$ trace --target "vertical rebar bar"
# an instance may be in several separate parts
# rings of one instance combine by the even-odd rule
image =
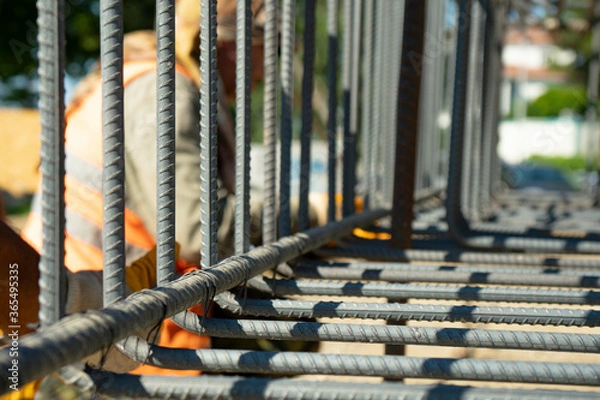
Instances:
[[[448,214],[450,210],[460,210],[461,206],[460,198],[462,193],[463,177],[463,155],[464,147],[465,113],[467,93],[467,82],[469,78],[471,26],[471,18],[472,0],[459,0],[459,24],[456,45],[454,88],[453,92],[450,146],[450,154],[448,170],[448,175],[446,209]],[[459,222],[462,226],[455,227],[455,229],[466,229],[466,222],[463,218]]]
[[[479,50],[477,44],[479,40],[481,13],[479,1],[474,1],[471,5],[469,12],[470,18],[470,43],[468,64],[469,72],[466,83],[465,113],[464,120],[465,120],[462,157],[462,182],[460,196],[461,209],[465,215],[471,216],[472,212],[472,206],[471,187],[473,183],[472,158],[474,143],[473,136],[478,133],[476,129],[473,111],[476,107],[477,91],[477,75],[476,70],[478,61],[480,57]]]
[[[200,133],[201,171],[201,228],[202,234],[201,257],[201,264],[203,268],[208,268],[217,263],[217,114],[217,71],[216,56],[217,40],[216,2],[208,0],[201,0],[200,25],[200,67],[202,79],[202,84],[200,90]]]
[[[328,119],[327,123],[328,147],[328,221],[331,222],[335,221],[336,215],[336,204],[335,200],[336,192],[337,154],[337,95],[338,43],[338,0],[328,0],[327,5],[327,22],[328,44],[327,74],[328,96]]]
[[[251,106],[251,43],[252,33],[251,29],[252,17],[251,0],[237,1],[236,44],[236,175],[235,248],[235,254],[243,254],[249,250],[250,206],[250,174]]]
[[[172,68],[175,64],[175,8],[173,0],[156,0],[157,81],[157,241],[156,245],[157,259],[157,284],[161,285],[168,282],[174,278],[175,270],[175,68]]]
[[[353,187],[351,187],[351,169],[354,166],[350,164],[350,149],[352,138],[351,125],[352,69],[353,65],[352,61],[353,43],[352,37],[353,29],[353,9],[355,5],[355,0],[345,0],[343,14],[343,44],[342,67],[342,81],[343,93],[342,97],[343,109],[343,154],[342,177],[342,217],[352,214],[350,203],[353,203]]]
[[[374,183],[370,178],[369,170],[372,162],[373,130],[372,108],[373,106],[373,65],[374,43],[374,15],[375,1],[365,3],[364,16],[364,31],[362,36],[364,41],[363,47],[364,51],[362,77],[363,81],[361,107],[361,128],[362,142],[361,147],[362,183],[362,193],[365,209],[372,209],[372,201],[370,197]]]
[[[290,185],[291,177],[291,146],[293,130],[292,119],[293,87],[293,60],[295,40],[295,1],[289,0],[284,0],[282,4],[282,24],[281,47],[281,126],[280,134],[281,136],[280,158],[280,184],[279,233],[280,237],[291,235],[291,218],[290,201],[291,189]]]
[[[352,36],[352,56],[350,102],[350,135],[345,143],[346,144],[345,159],[347,158],[348,171],[347,176],[347,196],[344,196],[344,203],[346,207],[346,211],[343,215],[350,215],[356,212],[355,203],[357,176],[357,147],[359,120],[360,73],[361,67],[360,59],[362,50],[361,46],[362,2],[355,1],[353,9]]]
[[[315,0],[305,0],[304,5],[305,9],[304,50],[302,90],[302,115],[301,138],[300,173],[299,207],[298,224],[298,229],[301,231],[309,228],[309,197],[310,183],[311,143],[313,111],[312,102],[313,93],[314,69],[315,45]]]
[[[376,13],[375,11],[375,38],[373,80],[374,84],[373,91],[373,100],[371,112],[373,123],[371,128],[372,132],[371,163],[369,167],[369,179],[371,182],[371,191],[369,195],[372,207],[375,208],[381,204],[381,178],[382,166],[381,162],[382,136],[382,109],[383,101],[382,97],[384,82],[383,78],[384,42],[384,31],[383,29],[385,13],[385,5],[383,0],[379,0],[375,2]]]
[[[40,167],[42,178],[41,212],[42,228],[42,243],[39,267],[40,272],[39,281],[39,318],[41,326],[45,327],[59,320],[64,314],[66,286],[66,280],[64,264],[64,228],[65,224],[64,185],[64,132],[65,128],[64,113],[64,63],[65,57],[64,42],[64,0],[37,0],[38,16],[38,39],[39,45],[38,56],[39,60],[40,92],[39,106],[41,118],[41,162]],[[11,320],[14,325],[19,321]]]
[[[263,243],[267,244],[275,241],[277,237],[277,206],[276,196],[277,142],[277,76],[278,40],[278,0],[265,0],[265,21],[264,44],[264,147],[265,154],[264,159],[265,168],[264,183],[263,226]]]
[[[471,111],[472,115],[471,135],[472,147],[472,151],[469,156],[471,159],[470,163],[471,167],[470,198],[469,213],[471,220],[479,220],[481,216],[479,212],[480,207],[479,197],[481,189],[481,161],[482,131],[483,93],[484,83],[483,79],[484,67],[485,35],[485,27],[487,23],[487,11],[486,13],[487,0],[481,0],[475,3],[477,8],[479,9],[477,23],[474,28],[477,32],[477,39],[473,44],[473,49],[477,55],[474,66],[474,91]]]
[[[497,58],[497,47],[496,26],[497,22],[495,12],[496,7],[491,3],[487,1],[486,8],[485,42],[484,59],[484,82],[488,82],[484,87],[483,110],[483,119],[480,186],[479,197],[479,210],[481,215],[484,216],[488,214],[490,206],[492,162],[492,155],[493,147],[492,143],[493,135],[492,130],[497,129],[495,124],[496,119],[494,116],[497,112],[498,104],[496,100],[498,96],[499,86],[499,61]]]
[[[101,45],[103,144],[104,159],[103,166],[103,238],[102,243],[104,259],[104,306],[125,298],[125,252],[124,229],[124,193],[125,179],[124,162],[123,93],[123,15],[122,0],[108,0],[100,3]]]
[[[412,247],[412,228],[415,178],[414,180],[416,161],[416,140],[418,136],[421,87],[422,69],[422,64],[414,61],[423,59],[425,16],[425,3],[420,0],[406,0],[404,12],[403,40],[397,99],[396,138],[396,146],[394,176],[394,195],[391,215],[392,219],[392,243],[395,247],[408,249]]]

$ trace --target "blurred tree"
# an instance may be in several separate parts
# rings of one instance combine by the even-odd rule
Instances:
[[[0,48],[0,103],[31,107],[36,106],[37,98],[35,82],[37,63],[37,28],[36,23],[37,13],[35,0],[0,0],[0,43],[4,43]],[[67,74],[74,78],[79,78],[86,74],[99,55],[99,0],[65,0],[65,10]],[[126,32],[141,29],[153,29],[155,0],[124,1],[124,28]]]
[[[578,115],[584,115],[587,103],[585,87],[576,85],[566,85],[553,87],[549,89],[528,105],[527,115],[531,117],[552,117],[559,116],[562,110],[568,109]]]

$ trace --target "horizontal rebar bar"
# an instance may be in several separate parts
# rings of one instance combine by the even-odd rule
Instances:
[[[138,361],[157,367],[184,370],[198,370],[208,372],[222,372],[287,375],[309,374],[341,375],[382,377],[391,379],[414,378],[471,380],[483,381],[585,385],[594,386],[600,385],[600,364],[551,363],[498,360],[436,358],[393,356],[374,356],[293,352],[249,351],[251,350],[176,349],[150,345],[145,341],[143,345],[138,342],[127,339],[125,345]]]
[[[295,277],[299,278],[345,280],[363,280],[395,282],[471,283],[480,284],[539,286],[549,286],[587,288],[600,288],[600,275],[596,276],[591,275],[570,273],[564,274],[565,270],[545,273],[528,273],[528,270],[497,273],[492,271],[483,271],[475,269],[471,271],[463,271],[463,267],[457,267],[452,270],[445,270],[441,267],[423,268],[419,265],[407,265],[411,268],[365,268],[343,267],[297,267],[293,269]]]
[[[239,285],[250,277],[262,273],[276,265],[301,255],[350,232],[356,227],[363,227],[388,214],[388,210],[374,210],[320,227],[309,230],[254,249],[242,256],[226,259],[208,270],[197,271],[153,290],[143,290],[132,295],[125,301],[118,302],[111,306],[99,311],[90,311],[64,319],[42,331],[22,338],[19,343],[19,383],[23,385],[47,375],[66,365],[71,364],[107,347],[111,344],[134,333],[155,325],[164,319],[182,311],[196,304],[206,302],[211,296]],[[8,392],[10,383],[8,379],[13,358],[9,354],[9,348],[0,349],[0,394]]]
[[[487,264],[506,265],[545,266],[588,268],[600,268],[600,258],[595,256],[587,257],[574,257],[543,254],[526,254],[499,252],[483,252],[456,250],[451,251],[441,250],[407,250],[374,248],[370,247],[354,247],[345,248],[327,247],[314,252],[316,254],[323,257],[344,257],[374,259],[386,261],[396,261],[453,262]]]
[[[141,376],[92,371],[90,374],[96,383],[98,392],[106,395],[180,400],[213,399],[232,399],[297,400],[337,400],[341,399],[356,400],[379,400],[383,399],[406,400],[437,400],[460,399],[464,400],[531,399],[569,399],[573,400],[586,399],[596,399],[598,393],[589,393],[574,391],[532,390],[497,388],[480,388],[446,385],[409,385],[385,382],[376,384],[327,381],[309,381],[303,380],[224,376],[179,377],[153,376]]]
[[[386,298],[390,300],[411,299],[424,299],[447,300],[501,302],[543,303],[560,304],[595,305],[600,304],[600,292],[590,290],[498,287],[418,284],[402,283],[378,283],[302,280],[275,280],[258,277],[251,280],[252,287],[279,296],[291,295],[330,296],[354,296]]]
[[[531,332],[508,330],[495,330],[398,326],[311,322],[303,321],[281,321],[203,318],[191,313],[179,314],[173,318],[177,324],[195,333],[216,337],[233,338],[249,338],[275,340],[329,341],[392,344],[441,346],[552,351],[590,353],[600,353],[600,335],[571,333]]]
[[[510,307],[462,306],[420,304],[336,302],[299,300],[283,300],[275,299],[271,300],[243,299],[236,298],[230,293],[226,292],[215,298],[219,306],[237,314],[267,317],[349,318],[382,319],[393,321],[415,320],[422,321],[456,322],[495,323],[569,326],[600,326],[600,311],[592,310]]]

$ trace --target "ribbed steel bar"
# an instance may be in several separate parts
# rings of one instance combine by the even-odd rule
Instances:
[[[404,250],[361,247],[354,247],[345,248],[322,248],[314,253],[324,257],[342,257],[363,258],[390,261],[399,261],[456,262],[486,264],[540,266],[559,267],[600,268],[600,260],[593,257],[588,258],[582,257],[570,257],[542,254],[537,255],[529,254],[478,252],[473,252],[458,250],[453,251],[439,250]]]
[[[449,379],[506,382],[566,384],[596,386],[600,385],[600,364],[582,364],[487,360],[390,356],[377,356],[322,354],[316,353],[202,349],[198,350],[176,349],[150,345],[140,346],[136,343],[128,349],[135,354],[135,359],[157,367],[186,370],[199,370],[209,372],[223,372],[284,375],[311,374],[364,376],[379,376],[391,379],[412,378]]]
[[[100,3],[101,49],[102,98],[103,142],[103,237],[102,244],[104,260],[104,306],[125,298],[125,262],[124,219],[124,191],[125,181],[123,109],[123,23],[122,0],[107,0]]]
[[[60,368],[78,361],[96,352],[107,348],[112,343],[147,328],[154,326],[164,319],[182,311],[198,303],[203,304],[212,296],[243,283],[250,277],[266,271],[276,265],[288,261],[349,233],[357,227],[364,227],[370,224],[376,219],[384,217],[389,211],[380,209],[367,212],[322,227],[316,228],[282,239],[275,243],[259,247],[250,251],[243,256],[230,258],[209,269],[200,270],[152,290],[139,291],[128,297],[127,301],[118,302],[100,311],[90,311],[60,321],[41,332],[21,338],[19,342],[19,383],[23,385],[47,375]],[[9,348],[0,349],[0,394],[9,391],[9,370],[13,359],[9,354]]]
[[[451,269],[445,269],[441,267],[424,268],[420,265],[409,265],[404,268],[400,266],[392,268],[328,267],[324,266],[318,267],[297,267],[293,269],[295,278],[342,280],[364,280],[390,282],[396,283],[407,282],[463,283],[505,285],[542,286],[570,287],[577,288],[600,288],[600,275],[587,275],[581,272],[570,274],[565,274],[561,271],[542,273],[531,273],[516,269],[508,271],[489,271],[475,269],[467,272],[461,268]]]
[[[264,133],[264,145],[265,151],[264,162],[265,166],[264,179],[263,230],[263,243],[271,243],[277,240],[277,196],[276,191],[277,163],[277,71],[279,42],[278,37],[278,0],[265,0],[265,22],[264,45]]]
[[[399,283],[372,283],[333,281],[297,280],[276,280],[256,278],[251,280],[253,288],[279,296],[296,295],[323,296],[346,296],[386,298],[390,300],[413,299],[455,300],[466,301],[508,302],[595,305],[600,304],[600,292],[588,290],[527,288],[470,286]]]
[[[487,1],[486,8],[485,49],[484,54],[484,82],[489,82],[488,86],[484,84],[483,111],[482,142],[481,175],[481,189],[479,193],[479,201],[480,211],[483,216],[488,215],[491,205],[491,192],[492,152],[496,150],[493,144],[493,135],[492,131],[499,128],[496,124],[497,120],[495,116],[498,112],[499,105],[498,101],[499,97],[500,73],[500,61],[497,44],[498,38],[496,34],[498,30],[497,26],[498,22],[496,14],[497,5]]]
[[[336,204],[335,200],[337,188],[336,182],[337,172],[337,115],[338,93],[337,86],[338,54],[338,27],[339,23],[338,18],[338,0],[328,0],[327,5],[327,24],[328,44],[327,67],[328,105],[327,136],[328,134],[328,209],[327,216],[328,222],[333,222],[336,218]]]
[[[306,0],[304,3],[304,46],[303,67],[302,90],[302,102],[301,117],[302,121],[301,132],[300,178],[298,221],[298,229],[301,231],[309,228],[309,198],[310,182],[311,160],[311,145],[313,110],[312,104],[314,79],[315,37],[315,0]]]
[[[157,264],[157,283],[161,285],[173,279],[175,275],[175,117],[175,70],[173,66],[175,62],[175,6],[173,0],[157,0],[156,4],[157,66],[157,206],[157,236],[156,240]]]
[[[432,305],[426,304],[380,303],[333,302],[300,300],[275,300],[239,299],[228,293],[223,293],[217,299],[219,306],[237,314],[250,315],[265,317],[352,318],[377,319],[383,319],[391,321],[417,320],[421,321],[454,322],[498,323],[568,326],[600,326],[600,311],[586,310],[512,307],[466,306]]]
[[[249,248],[250,210],[250,152],[251,130],[250,120],[251,116],[251,70],[252,62],[251,58],[252,18],[251,0],[237,1],[236,26],[236,200],[235,223],[235,253],[239,255],[247,252]]]
[[[200,23],[200,68],[202,79],[202,84],[200,90],[200,122],[201,186],[200,200],[201,206],[201,233],[202,237],[201,252],[201,264],[203,268],[209,268],[217,263],[217,168],[217,66],[216,41],[217,37],[216,2],[209,0],[201,0]]]
[[[300,321],[282,321],[202,318],[189,313],[184,316],[180,314],[174,317],[175,322],[193,332],[214,337],[237,338],[250,338],[276,340],[332,341],[354,343],[371,343],[438,346],[467,347],[524,350],[537,350],[588,353],[600,353],[600,335],[571,333],[535,332],[508,330],[469,329],[444,327],[444,328],[390,325],[374,325],[339,323],[327,323]]]
[[[484,70],[485,34],[486,25],[488,24],[486,8],[487,0],[484,0],[473,3],[478,9],[479,17],[475,26],[475,19],[471,28],[477,31],[477,38],[473,42],[472,47],[476,54],[476,58],[473,67],[474,84],[473,93],[473,107],[469,108],[471,115],[471,143],[472,141],[471,154],[468,155],[471,172],[471,181],[469,185],[469,214],[472,220],[479,220],[481,216],[479,212],[479,197],[481,189],[480,183],[482,134],[483,130],[482,121],[482,117],[483,89],[486,85],[483,74]]]
[[[550,275],[563,277],[572,275],[589,277],[591,278],[600,277],[600,271],[595,269],[585,268],[569,267],[565,268],[538,266],[527,266],[523,265],[507,266],[500,265],[496,266],[469,264],[451,265],[453,264],[425,264],[421,263],[415,264],[399,262],[363,261],[344,262],[324,261],[308,259],[299,259],[289,263],[296,270],[301,271],[306,268],[325,267],[338,268],[341,270],[358,269],[377,270],[402,271],[443,272],[494,273],[513,274],[536,275]]]
[[[284,237],[291,234],[291,211],[290,207],[291,185],[291,145],[293,130],[292,117],[293,89],[293,59],[295,43],[295,1],[291,0],[283,0],[282,7],[281,59],[281,104],[280,159],[279,210],[279,237]]]
[[[373,123],[371,127],[371,138],[372,142],[371,151],[371,163],[368,168],[369,180],[371,183],[369,196],[371,205],[375,207],[381,203],[381,193],[382,167],[381,163],[382,145],[382,106],[383,104],[382,93],[384,85],[383,72],[384,36],[383,24],[385,13],[384,0],[374,0],[375,10],[374,55],[374,67],[372,72],[374,85],[373,88],[373,99],[371,113]]]
[[[373,95],[374,45],[374,15],[376,2],[373,1],[364,3],[364,24],[362,37],[363,43],[362,47],[364,52],[362,59],[362,80],[361,117],[361,133],[362,137],[360,154],[362,169],[361,179],[362,183],[362,197],[364,201],[364,208],[368,209],[372,207],[371,193],[373,192],[373,188],[374,181],[371,181],[369,171],[373,162],[372,158],[373,154],[372,149],[374,136],[373,131],[372,109],[374,100]]]
[[[417,132],[419,128],[419,115],[422,69],[415,63],[413,59],[423,59],[425,24],[425,3],[419,0],[405,0],[402,47],[400,70],[395,72],[399,75],[398,91],[396,97],[396,108],[394,122],[394,131],[396,136],[393,194],[393,205],[391,215],[392,239],[390,244],[396,248],[412,248],[412,226],[414,203]],[[426,136],[431,132],[420,132]]]
[[[39,267],[40,272],[39,281],[39,321],[43,328],[61,319],[65,314],[66,280],[64,262],[64,229],[65,225],[64,196],[64,132],[65,128],[64,111],[64,62],[65,58],[64,41],[64,0],[37,0],[38,18],[38,41],[39,45],[38,56],[39,60],[40,92],[39,106],[42,125],[40,165],[42,192],[41,196],[42,244]],[[11,323],[18,326],[18,319],[11,319]]]
[[[352,214],[354,198],[354,188],[352,184],[352,174],[351,169],[355,167],[351,162],[351,147],[353,143],[353,133],[351,129],[352,112],[351,101],[352,97],[356,93],[352,93],[353,61],[353,50],[360,51],[360,49],[353,49],[353,24],[355,21],[353,17],[353,10],[357,5],[357,0],[344,0],[343,5],[343,41],[342,64],[342,89],[343,125],[343,154],[342,177],[342,216],[344,217]]]
[[[478,0],[473,1],[469,1],[464,9],[469,13],[468,20],[469,18],[468,30],[469,40],[466,45],[468,55],[465,64],[460,67],[465,69],[459,73],[465,74],[465,93],[464,98],[458,99],[456,92],[454,102],[465,101],[461,106],[464,112],[461,115],[464,125],[462,144],[462,158],[454,165],[451,164],[450,168],[456,167],[462,169],[461,174],[462,183],[460,192],[460,206],[463,213],[468,217],[472,217],[472,208],[471,187],[473,183],[472,178],[473,171],[471,165],[473,149],[473,136],[480,133],[475,125],[474,110],[476,106],[478,86],[476,68],[480,55],[478,46],[480,34],[480,23],[482,19],[481,7]],[[461,2],[461,12],[464,12]],[[459,67],[457,64],[457,71]]]
[[[140,376],[94,371],[89,372],[96,383],[98,392],[106,395],[180,400],[213,399],[222,399],[231,398],[236,399],[293,400],[337,400],[341,398],[353,400],[379,400],[383,399],[406,400],[446,400],[450,399],[473,400],[543,399],[547,400],[560,399],[595,399],[597,394],[578,391],[536,390],[480,388],[444,385],[406,385],[398,383],[380,383],[376,384],[328,381],[310,381],[302,380],[223,376],[180,377]]]

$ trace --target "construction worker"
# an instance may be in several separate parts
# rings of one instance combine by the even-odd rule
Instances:
[[[102,106],[102,97],[99,71],[95,71],[82,81],[66,111],[65,149],[66,157],[65,197],[66,211],[65,264],[73,274],[69,274],[67,311],[72,312],[102,307],[101,272],[103,266],[102,247]],[[156,233],[156,63],[155,36],[153,32],[144,31],[127,34],[124,40],[124,85],[125,177],[125,231],[126,263],[138,267],[126,269],[129,291],[155,286],[153,249]],[[198,267],[200,260],[200,206],[199,91],[201,80],[198,65],[199,2],[195,0],[177,0],[176,5],[176,166],[176,240],[181,245],[176,269],[181,274]],[[233,190],[235,165],[233,124],[227,112],[226,98],[232,98],[234,85],[227,81],[220,96],[219,127],[219,169],[221,180],[219,195],[222,219],[219,234],[220,254],[224,256],[231,252],[231,235],[233,223],[232,203],[227,195]],[[220,72],[229,77],[236,64],[228,62],[235,47],[230,44],[235,36],[234,16],[236,0],[219,0],[217,9],[220,35],[226,40],[219,40],[218,52]],[[205,348],[211,344],[209,338],[192,334],[175,326],[171,320],[166,320],[161,329],[159,344],[166,347]],[[41,247],[41,211],[39,189],[29,219],[22,233],[24,239],[38,252]],[[260,25],[262,21],[262,0],[256,0],[253,5],[256,38],[261,38]],[[198,374],[194,371],[170,371],[142,365],[135,373]],[[262,47],[257,41],[253,47],[253,59],[258,62],[253,78],[260,79]]]

